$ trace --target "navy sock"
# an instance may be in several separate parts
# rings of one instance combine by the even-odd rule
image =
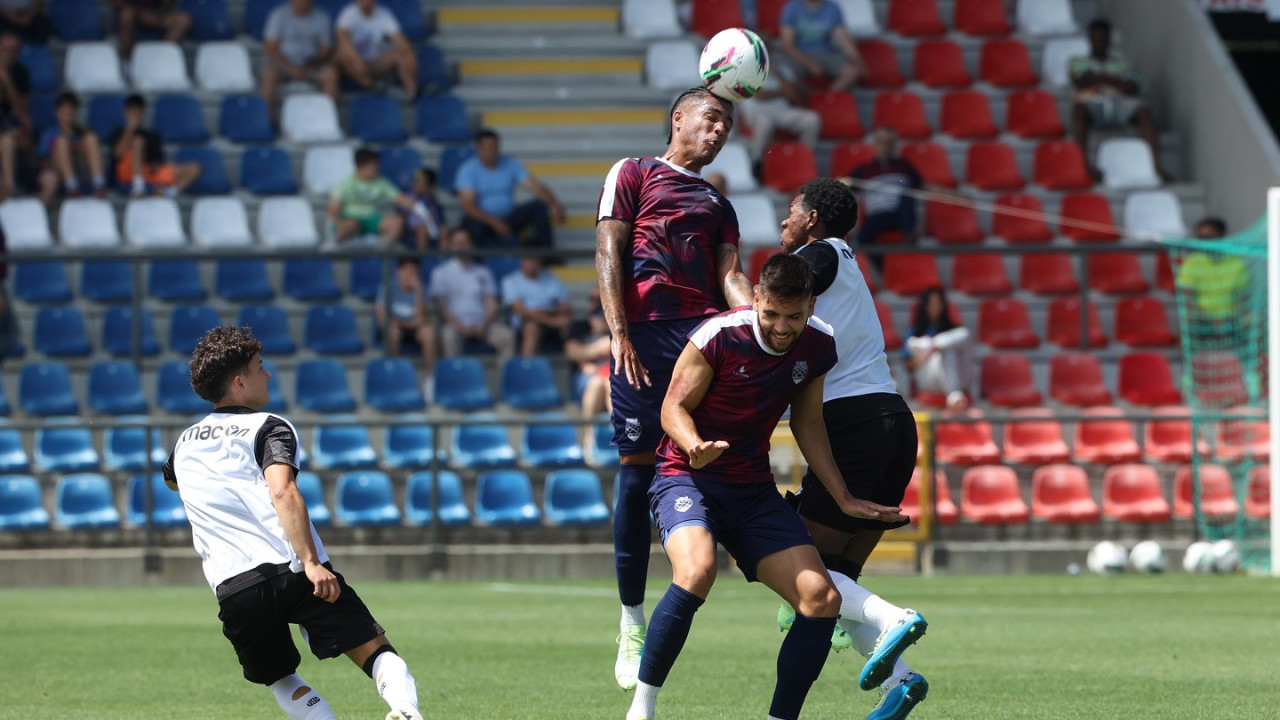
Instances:
[[[694,615],[705,600],[672,583],[652,613],[646,635],[646,640],[638,676],[640,681],[652,686],[661,687],[687,639]],[[827,639],[829,645],[830,635],[829,631]]]
[[[769,715],[784,720],[794,720],[798,717],[810,687],[820,674],[829,653],[831,638],[837,618],[820,618],[808,617],[798,613],[780,648],[777,663],[777,681]]]
[[[655,465],[622,465],[619,470],[618,495],[613,528],[614,532],[615,564],[620,600],[623,605],[632,606],[643,604],[651,546],[651,527],[648,492],[655,473]]]

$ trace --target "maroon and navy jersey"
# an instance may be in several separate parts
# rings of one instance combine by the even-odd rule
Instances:
[[[661,475],[691,475],[700,479],[739,484],[774,482],[768,457],[771,435],[787,407],[808,384],[827,373],[838,361],[832,326],[813,316],[791,349],[782,355],[768,348],[761,337],[755,309],[743,307],[706,319],[689,337],[689,341],[700,350],[715,374],[700,404],[690,413],[701,438],[708,441],[725,440],[730,446],[714,462],[694,471],[689,465],[687,456],[668,435],[663,437],[657,451],[657,473]]]
[[[597,220],[609,218],[623,221],[632,225],[632,240],[623,253],[623,298],[628,323],[698,317],[723,311],[727,308],[716,269],[716,248],[721,244],[739,244],[738,218],[730,203],[699,175],[654,157],[625,158],[617,162],[606,176],[599,203]]]

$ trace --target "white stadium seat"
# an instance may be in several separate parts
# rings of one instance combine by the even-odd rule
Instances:
[[[168,248],[186,246],[187,238],[182,226],[180,210],[175,199],[164,197],[130,199],[125,209],[124,232],[126,240],[130,245],[141,248]]]
[[[355,172],[354,153],[353,149],[347,146],[323,146],[308,148],[304,156],[303,177],[306,192],[327,195],[337,183]]]
[[[622,24],[625,34],[629,37],[640,39],[652,39],[678,37],[684,34],[678,19],[675,0],[624,0],[622,8]]]
[[[1042,58],[1041,77],[1052,87],[1065,87],[1070,85],[1069,63],[1072,58],[1089,54],[1090,48],[1088,41],[1082,37],[1070,37],[1049,40],[1045,45]]]
[[[282,129],[286,138],[298,142],[329,142],[343,139],[344,135],[339,125],[337,111],[332,99],[321,93],[310,92],[290,95],[284,98],[282,113]]]
[[[1146,234],[1153,237],[1186,237],[1188,233],[1179,199],[1172,192],[1159,190],[1133,192],[1126,196],[1123,213],[1123,222],[1128,231]]]
[[[845,25],[851,35],[855,37],[876,37],[882,34],[883,30],[876,18],[873,5],[871,0],[836,0],[844,16]]]
[[[683,90],[701,83],[698,73],[699,49],[692,41],[684,40],[659,41],[651,44],[646,51],[645,66],[645,75],[648,86],[656,89]]]
[[[269,197],[263,200],[259,207],[257,234],[262,244],[268,247],[278,248],[315,247],[321,242],[315,224],[315,214],[310,204],[305,198],[293,196],[291,197]]]
[[[121,246],[121,238],[118,230],[116,215],[109,201],[95,198],[72,198],[64,201],[59,212],[58,233],[63,245],[69,248],[107,248]]]
[[[195,200],[191,216],[191,235],[195,244],[204,247],[247,247],[253,245],[254,241],[249,226],[246,208],[239,198],[232,196],[223,197],[202,197]]]
[[[80,93],[120,92],[126,90],[116,47],[113,43],[101,42],[74,42],[69,44],[65,58],[64,76],[68,90]]]
[[[146,93],[189,91],[192,87],[186,66],[185,58],[179,45],[175,43],[160,41],[143,41],[135,46],[131,57],[132,79],[134,86],[138,91]]]
[[[1019,0],[1016,13],[1017,23],[1022,30],[1032,35],[1041,36],[1073,34],[1079,30],[1072,13],[1071,0]]]
[[[44,206],[39,200],[32,198],[11,198],[0,204],[0,224],[5,234],[6,248],[10,251],[37,250],[50,249],[55,241],[50,230],[48,217]]]
[[[752,172],[752,164],[746,146],[740,143],[730,141],[723,146],[715,161],[703,168],[701,174],[705,177],[712,172],[719,172],[725,176],[729,192],[733,194],[758,190],[759,185]],[[736,208],[736,197],[733,202]]]
[[[738,218],[740,233],[740,242],[744,249],[742,254],[744,258],[752,248],[773,247],[779,246],[781,230],[773,202],[767,193],[753,193],[732,196],[732,204]]]
[[[256,86],[251,67],[250,57],[244,46],[235,42],[204,42],[199,45],[195,61],[195,72],[197,82],[202,89],[213,92],[252,92]]]
[[[1103,183],[1106,187],[1116,189],[1135,189],[1159,187],[1163,182],[1156,172],[1150,146],[1143,140],[1136,138],[1106,138],[1098,144],[1096,164],[1103,177]]]

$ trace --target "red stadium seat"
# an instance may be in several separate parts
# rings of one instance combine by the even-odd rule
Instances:
[[[1020,256],[1019,285],[1021,289],[1043,295],[1069,294],[1078,292],[1079,286],[1075,276],[1074,267],[1071,256],[1065,253],[1028,253]]]
[[[951,497],[945,474],[940,470],[936,470],[934,482],[932,486],[935,511],[934,517],[936,522],[942,525],[954,525],[958,518],[958,511]],[[913,524],[917,524],[922,512],[920,498],[921,470],[918,466],[914,471],[901,503],[902,513],[912,519]]]
[[[818,112],[821,119],[820,137],[824,139],[850,139],[862,137],[865,131],[859,120],[858,106],[852,95],[847,92],[821,92],[810,95],[807,107]]]
[[[693,31],[704,37],[709,38],[725,28],[742,27],[744,23],[739,0],[693,0],[691,20],[690,24]]]
[[[1054,190],[1082,190],[1092,188],[1095,183],[1088,171],[1084,156],[1079,146],[1073,142],[1064,140],[1049,140],[1037,145],[1033,157],[1033,182],[1046,188]]]
[[[904,36],[927,36],[944,35],[948,30],[943,23],[935,0],[890,0],[887,21],[888,29]]]
[[[980,384],[981,395],[994,405],[1005,407],[1022,407],[1042,405],[1042,395],[1035,386],[1029,359],[1024,353],[990,353],[982,359]]]
[[[1114,329],[1115,338],[1120,342],[1137,347],[1166,347],[1176,344],[1177,338],[1170,329],[1163,304],[1149,297],[1122,298],[1115,306]]]
[[[1137,462],[1141,457],[1141,451],[1136,441],[1130,421],[1124,418],[1124,410],[1114,407],[1095,407],[1082,410],[1082,414],[1090,417],[1076,423],[1074,446],[1074,453],[1076,462],[1106,464]]]
[[[1244,384],[1243,371],[1238,357],[1232,351],[1216,350],[1196,352],[1192,357],[1191,366],[1191,383],[1197,397],[1202,404],[1212,407],[1228,407],[1245,403],[1248,399],[1248,394]]]
[[[830,175],[834,177],[844,177],[851,176],[853,171],[858,167],[874,159],[874,148],[867,143],[846,142],[836,144],[832,150],[830,161]]]
[[[983,242],[986,236],[979,224],[976,211],[972,206],[965,204],[958,204],[936,200],[929,200],[926,204],[926,217],[925,228],[926,234],[933,237],[941,244],[977,244]]]
[[[956,28],[967,35],[978,36],[994,36],[1011,34],[1013,28],[1005,14],[1004,0],[956,0],[954,7],[954,24]]]
[[[861,272],[869,290],[873,294],[877,292],[878,288],[868,260],[865,254],[860,252],[855,252],[855,257]]]
[[[1269,422],[1261,415],[1262,409],[1241,408],[1242,413],[1256,410],[1258,417],[1234,418],[1225,418],[1218,423],[1218,439],[1214,454],[1218,460],[1228,463],[1235,463],[1247,459],[1254,461],[1268,461],[1270,456],[1270,433]]]
[[[966,68],[962,51],[957,43],[947,40],[921,40],[915,47],[913,63],[914,79],[927,87],[944,88],[967,87],[973,82]]]
[[[1133,252],[1115,252],[1113,253],[1091,253],[1086,256],[1086,269],[1090,288],[1108,294],[1146,294],[1150,288],[1141,270],[1137,254]]]
[[[1162,416],[1179,416],[1173,419],[1155,419],[1145,422],[1143,446],[1146,458],[1149,462],[1186,463],[1191,461],[1193,452],[1192,441],[1192,425],[1190,419],[1190,409],[1184,406],[1163,406],[1150,409],[1153,415]]]
[[[938,274],[935,255],[931,253],[893,253],[884,255],[882,278],[886,289],[900,295],[918,296],[926,289],[943,286]]]
[[[902,338],[895,328],[891,309],[888,304],[880,300],[875,300],[874,302],[877,314],[882,330],[886,351],[893,351],[901,349],[903,342]]]
[[[1040,80],[1032,68],[1028,49],[1020,40],[1009,40],[992,40],[985,43],[981,49],[979,57],[979,76],[982,81],[997,87],[1006,88],[1036,86]]]
[[[1112,395],[1105,387],[1099,359],[1094,355],[1082,352],[1063,352],[1054,355],[1050,360],[1049,394],[1051,398],[1067,405],[1083,407],[1106,405],[1112,402]]]
[[[1078,242],[1111,242],[1120,238],[1115,226],[1109,200],[1103,195],[1094,193],[1064,194],[1060,207],[1060,215],[1065,219],[1088,225],[1082,226],[1073,225],[1063,222],[1060,227],[1060,233]]]
[[[1054,97],[1050,93],[1039,90],[1012,91],[1007,98],[1005,125],[1008,131],[1020,137],[1028,139],[1061,138],[1065,132]]]
[[[1166,292],[1174,293],[1176,288],[1172,264],[1168,254],[1164,253],[1158,253],[1156,257],[1155,282],[1155,287]]]
[[[1165,523],[1171,519],[1171,509],[1161,489],[1161,482],[1154,468],[1140,464],[1122,464],[1109,467],[1104,471],[1103,480],[1104,491],[1102,507],[1105,517],[1125,522],[1142,523]]]
[[[753,284],[758,283],[763,266],[768,259],[773,256],[782,252],[782,248],[779,246],[754,249],[750,254],[748,276]]]
[[[1079,299],[1075,296],[1052,299],[1048,307],[1046,338],[1049,342],[1064,348],[1081,348],[1079,305]],[[1087,305],[1088,347],[1105,347],[1108,343],[1108,339],[1102,329],[1096,306],[1090,300]]]
[[[1004,462],[1011,464],[1023,464],[1036,465],[1065,462],[1069,459],[1070,451],[1064,440],[1060,422],[1054,418],[1053,411],[1047,408],[1026,408],[1012,411],[1004,426]]]
[[[1269,465],[1260,465],[1249,469],[1248,482],[1244,506],[1246,516],[1258,520],[1270,520],[1270,470]]]
[[[986,94],[977,91],[961,90],[946,93],[942,98],[940,110],[939,123],[941,132],[954,138],[965,139],[987,139],[994,138],[1000,133],[993,121],[989,102]]]
[[[974,295],[1007,295],[1013,291],[1005,270],[1003,256],[993,253],[967,253],[954,256],[952,263],[952,281],[951,286],[954,290]]]
[[[958,183],[951,169],[950,161],[946,151],[940,144],[932,142],[905,143],[900,152],[902,157],[912,163],[925,182],[945,188],[956,188]]]
[[[808,145],[797,142],[789,143],[772,143],[766,148],[762,170],[764,185],[788,195],[794,192],[807,181],[818,176],[816,161],[812,150]]]
[[[1119,368],[1118,388],[1120,397],[1134,404],[1147,406],[1181,404],[1182,400],[1181,394],[1174,385],[1172,378],[1172,372],[1166,357],[1158,353],[1131,353],[1120,357]]]
[[[906,84],[906,79],[900,70],[896,51],[890,43],[880,40],[860,40],[856,44],[866,68],[866,74],[860,81],[861,86],[873,88],[899,88]]]
[[[979,465],[999,462],[1000,454],[994,441],[990,424],[984,420],[979,419],[971,422],[947,422],[945,417],[939,417],[934,425],[935,433],[935,452],[938,463],[950,465]],[[982,414],[974,409],[954,417],[982,418]]]
[[[962,477],[961,512],[963,517],[981,524],[994,525],[1024,524],[1029,518],[1029,509],[1020,493],[1018,478],[1011,468],[995,465],[984,465],[967,469]]]
[[[1000,196],[995,201],[995,209],[992,214],[992,234],[1011,243],[1046,243],[1052,241],[1053,235],[1045,221],[1043,207],[1038,196],[1022,193],[1014,193]]]
[[[1006,190],[1019,190],[1025,186],[1025,181],[1019,172],[1013,148],[1006,143],[995,141],[979,141],[969,145],[966,156],[965,181],[981,190],[993,191]]]
[[[885,91],[876,96],[873,107],[873,127],[887,126],[894,129],[902,139],[925,139],[932,135],[932,129],[926,121],[921,98],[914,93],[905,91]]]
[[[756,0],[757,25],[756,29],[759,33],[777,38],[780,34],[780,16],[788,0]]]
[[[1089,479],[1083,468],[1067,464],[1051,464],[1036,468],[1032,477],[1032,496],[1031,507],[1033,516],[1053,523],[1075,524],[1099,522],[1101,513],[1099,507],[1091,495]]]
[[[1012,298],[987,299],[979,305],[977,332],[979,341],[992,347],[1004,349],[1031,349],[1039,346],[1039,339],[1033,331],[1028,310],[1022,302]]]
[[[1234,521],[1240,509],[1233,489],[1231,475],[1223,465],[1205,463],[1198,466],[1199,506],[1200,514],[1207,522],[1217,524]],[[1183,465],[1178,468],[1174,477],[1174,517],[1191,518],[1195,513],[1194,492],[1193,469],[1191,465]]]

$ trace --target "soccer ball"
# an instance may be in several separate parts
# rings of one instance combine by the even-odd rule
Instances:
[[[1238,547],[1234,541],[1229,539],[1221,539],[1212,544],[1213,571],[1220,573],[1232,573],[1238,571],[1240,564],[1240,555]]]
[[[1165,555],[1162,548],[1158,542],[1151,540],[1138,542],[1129,553],[1129,565],[1134,571],[1155,573],[1164,572],[1166,565]]]
[[[702,51],[699,61],[699,74],[712,93],[723,99],[735,102],[751,98],[760,90],[768,77],[770,65],[768,53],[764,43],[753,31],[745,28],[730,28],[721,31],[711,38]]]
[[[1093,546],[1088,553],[1086,564],[1089,570],[1095,574],[1104,575],[1120,573],[1124,571],[1127,563],[1127,554],[1123,545],[1110,541],[1102,541]]]
[[[1196,574],[1207,574],[1214,571],[1215,561],[1212,543],[1204,541],[1197,541],[1188,546],[1183,557],[1183,567],[1186,572]]]

